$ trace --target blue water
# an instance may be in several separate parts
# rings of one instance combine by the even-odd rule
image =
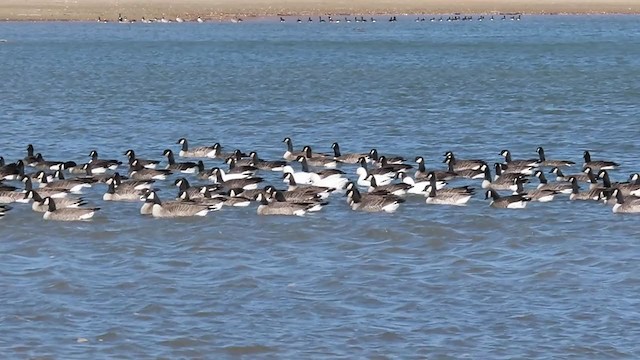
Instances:
[[[467,207],[426,206],[422,197],[409,197],[396,214],[369,214],[350,211],[341,196],[332,196],[325,210],[303,218],[259,217],[255,208],[226,208],[203,219],[156,220],[139,216],[139,203],[105,203],[100,199],[105,187],[96,186],[84,196],[103,209],[92,222],[51,223],[19,203],[0,222],[0,349],[6,358],[430,358],[637,358],[640,354],[638,217],[613,214],[606,205],[560,199],[518,211],[491,209],[480,190]],[[306,144],[327,153],[335,140],[345,152],[365,152],[375,146],[381,153],[426,157],[428,167],[441,168],[442,153],[452,149],[460,157],[501,161],[500,150],[509,148],[516,158],[534,158],[536,146],[544,146],[548,157],[581,161],[582,150],[591,149],[594,158],[615,160],[623,165],[610,176],[621,181],[640,168],[640,81],[640,16],[524,17],[522,21],[415,23],[410,15],[396,23],[302,24],[262,21],[227,24],[0,23],[0,100],[0,154],[11,162],[23,157],[29,142],[47,158],[87,162],[90,150],[98,149],[102,158],[119,158],[130,147],[141,157],[161,159],[164,148],[178,149],[176,139],[187,136],[192,146],[221,143],[228,149],[257,150],[262,158],[279,159],[284,151],[283,137],[292,136],[296,149]],[[158,193],[164,200],[176,195],[169,180]],[[283,187],[277,174],[262,174],[269,182]],[[354,179],[354,167],[342,167]],[[207,160],[208,168],[221,163]]]

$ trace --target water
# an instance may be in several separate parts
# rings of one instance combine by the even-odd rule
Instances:
[[[636,358],[640,352],[637,217],[614,215],[608,207],[593,203],[573,203],[563,199],[515,212],[490,209],[480,190],[466,208],[427,206],[422,198],[411,198],[393,215],[350,212],[339,195],[322,212],[303,218],[258,217],[252,208],[226,208],[203,219],[155,220],[138,216],[139,203],[102,203],[100,186],[85,195],[103,210],[90,223],[49,223],[19,204],[0,223],[1,353],[14,358],[553,358]],[[274,159],[283,155],[282,137],[292,136],[296,148],[309,143],[316,151],[330,151],[329,144],[338,140],[344,152],[367,151],[426,157],[428,167],[441,167],[442,153],[452,149],[460,157],[499,161],[502,148],[509,148],[516,158],[535,157],[535,147],[544,146],[549,158],[565,158],[580,162],[583,149],[623,164],[611,177],[620,181],[639,168],[640,18],[635,16],[593,17],[526,17],[519,22],[414,23],[411,16],[394,23],[302,24],[260,21],[237,24],[188,24],[0,23],[0,78],[1,154],[11,162],[24,156],[28,142],[48,158],[86,161],[89,150],[98,149],[102,158],[119,158],[130,147],[141,157],[161,158],[163,148],[177,149],[176,140],[185,135],[192,145],[222,143],[228,149],[257,150],[262,158]],[[159,195],[166,199],[176,194],[167,181]],[[271,183],[282,184],[275,174],[264,174]]]

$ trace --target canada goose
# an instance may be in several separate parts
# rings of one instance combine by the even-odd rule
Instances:
[[[331,146],[334,152],[334,159],[347,164],[357,164],[360,157],[365,157],[365,158],[369,155],[365,154],[352,153],[348,154],[341,154],[340,148],[338,143],[334,142]]]
[[[204,187],[201,192],[202,192],[203,198],[219,198],[224,200],[223,206],[242,207],[246,207],[250,205],[252,200],[246,196],[242,196],[237,194],[234,189],[230,190],[228,195],[220,195],[212,196],[212,195],[208,188]]]
[[[632,183],[628,182],[620,183],[612,183],[606,170],[600,170],[597,177],[603,180],[603,186],[606,188],[614,188],[619,189],[623,196],[627,196],[631,195],[636,196],[640,196],[640,184]]]
[[[524,167],[536,167],[540,166],[540,161],[537,159],[518,160],[514,160],[512,159],[510,151],[505,149],[501,151],[500,155],[504,157],[505,158],[505,162],[508,166],[517,167],[523,166]]]
[[[2,205],[0,205],[0,218],[4,217],[7,212],[12,209],[10,206]]]
[[[534,176],[538,178],[540,182],[536,189],[543,190],[554,190],[564,194],[570,194],[572,191],[572,187],[570,183],[564,182],[549,183],[546,178],[542,171],[535,171]]]
[[[584,161],[583,168],[590,167],[595,171],[601,169],[610,170],[620,166],[618,163],[612,161],[596,160],[592,160],[589,150],[585,150],[583,154]]]
[[[616,199],[616,203],[613,206],[612,211],[615,213],[640,213],[640,198],[634,199],[625,198],[622,193],[619,189],[615,189],[611,195],[612,197]]]
[[[230,179],[225,181],[222,176],[222,171],[217,167],[212,169],[212,181],[218,184],[222,187],[228,189],[236,188],[249,189],[257,189],[259,183],[264,180],[260,177],[255,177],[240,179]]]
[[[308,164],[312,166],[332,168],[337,168],[338,161],[330,157],[326,157],[326,155],[317,154],[314,156],[310,146],[305,146],[303,149],[304,155]],[[295,160],[299,161],[300,156]]]
[[[182,177],[174,180],[174,185],[178,187],[179,191],[183,191],[188,193],[188,194],[191,199],[195,199],[203,197],[202,189],[207,187],[210,191],[214,191],[219,189],[218,185],[193,186],[192,187],[186,178]]]
[[[179,171],[183,173],[190,173],[192,174],[198,172],[198,164],[194,162],[176,162],[172,150],[168,149],[165,149],[162,155],[167,157],[168,164],[165,169]]]
[[[271,202],[268,201],[266,196],[262,193],[256,194],[255,200],[259,202],[257,210],[257,215],[271,215],[304,216],[307,212],[309,208],[317,205],[315,204],[311,205],[307,204],[301,204],[275,201]]]
[[[457,159],[452,151],[445,152],[445,158],[443,163],[449,163],[449,170],[452,171],[459,172],[463,170],[478,170],[482,165],[486,165],[486,162],[484,160],[474,159],[469,159],[461,160]]]
[[[197,157],[204,158],[202,157],[215,158],[216,156],[216,149],[212,146],[203,146],[195,147],[189,150],[187,139],[185,138],[180,138],[176,143],[181,145],[181,149],[179,152],[179,157],[194,157],[199,158]]]
[[[235,173],[227,173],[223,170],[217,167],[212,169],[211,170],[211,174],[208,179],[211,181],[216,182],[218,178],[218,176],[214,173],[214,169],[220,174],[220,178],[221,178],[224,183],[224,181],[240,179],[247,179],[253,176],[251,175],[253,174]]]
[[[504,163],[500,165],[501,174],[514,174],[531,175],[539,168],[533,167],[523,163],[518,164],[514,163],[504,164]]]
[[[32,144],[28,144],[27,149],[27,157],[26,155],[23,159],[24,163],[30,166],[33,164],[37,163],[38,160],[36,158],[34,154],[34,148]]]
[[[457,177],[461,178],[474,179],[484,179],[484,171],[481,166],[475,169],[461,169],[455,170],[454,167],[452,158],[445,158],[444,162],[448,165],[448,172],[455,173]]]
[[[293,144],[291,138],[287,137],[285,137],[282,142],[286,144],[287,148],[287,149],[283,155],[284,160],[294,161],[298,156],[305,156],[305,152],[301,151],[294,151],[293,148]]]
[[[231,197],[242,197],[250,199],[251,201],[255,201],[255,199],[256,195],[263,192],[263,189],[255,189],[247,190],[240,188],[233,188],[228,191],[228,196]]]
[[[525,208],[527,204],[531,199],[525,195],[511,195],[503,197],[499,195],[497,191],[490,189],[485,192],[485,199],[491,199],[490,206],[495,208],[516,209],[520,209]]]
[[[128,164],[130,165],[136,160],[138,160],[138,163],[142,165],[144,167],[150,169],[154,169],[159,165],[160,161],[156,160],[143,159],[137,158],[135,153],[133,149],[128,149],[124,154],[128,159]]]
[[[59,170],[63,166],[68,169],[77,166],[77,163],[70,161],[65,162],[63,161],[47,161],[43,159],[41,153],[36,153],[35,157],[36,161],[32,166],[43,169],[52,170]]]
[[[429,185],[425,190],[427,194],[426,199],[426,204],[446,205],[465,206],[472,196],[472,193],[464,193],[448,192],[436,191],[436,187]]]
[[[302,193],[315,194],[323,198],[327,198],[332,192],[336,190],[335,188],[321,186],[309,185],[305,185],[301,186],[297,184],[294,177],[292,173],[288,172],[283,174],[283,181],[289,184],[288,189],[289,192],[297,192]]]
[[[137,190],[151,189],[156,180],[127,180],[123,177],[116,171],[106,182],[108,184],[112,182],[114,183],[117,189],[122,189],[129,188]]]
[[[158,218],[170,218],[181,217],[202,216],[206,216],[210,211],[219,209],[219,206],[202,205],[194,203],[183,202],[179,201],[162,203],[160,199],[155,191],[150,191],[146,198],[145,202],[153,204],[151,208],[151,216]]]
[[[165,180],[168,176],[172,174],[172,171],[167,169],[149,169],[142,166],[137,159],[130,164],[129,175],[130,179],[141,180]]]
[[[468,186],[464,186],[448,188],[445,187],[446,183],[441,181],[437,181],[436,178],[435,172],[429,172],[427,175],[426,180],[430,183],[426,186],[430,186],[436,190],[437,190],[439,195],[458,194],[467,194],[474,195],[474,189]],[[428,195],[430,191],[425,188],[425,194]]]
[[[560,182],[564,181],[568,181],[569,177],[573,177],[579,182],[590,182],[590,180],[589,176],[583,173],[565,175],[559,167],[553,167],[549,172],[549,173],[553,173],[556,177],[556,181]]]
[[[99,182],[92,176],[88,177],[76,177],[72,179],[68,179],[75,182],[90,184],[93,184],[97,182]],[[62,180],[67,180],[64,175],[64,174],[62,170],[56,170],[53,175],[53,180],[49,181],[51,183],[56,183]]]
[[[62,198],[67,197],[70,190],[53,188],[42,188],[38,189],[38,193],[43,197]],[[26,192],[30,190],[34,190],[32,182],[31,177],[25,176],[20,180],[24,183],[25,191]]]
[[[598,188],[591,189],[585,192],[580,192],[580,187],[579,189],[577,178],[571,176],[566,179],[572,185],[572,191],[569,197],[570,200],[591,200],[598,201],[600,192],[604,189]]]
[[[575,162],[566,160],[547,160],[545,156],[544,150],[542,147],[538,147],[536,150],[539,156],[539,166],[555,167],[570,166],[575,165]]]
[[[26,201],[29,201],[33,200],[32,206],[32,210],[36,212],[40,212],[45,213],[49,208],[49,206],[44,204],[44,200],[39,193],[33,190],[30,190],[23,194]],[[84,198],[72,198],[68,197],[66,198],[62,198],[56,199],[56,208],[74,208],[86,205],[87,203]]]
[[[0,204],[10,204],[16,202],[22,202],[20,201],[24,199],[24,194],[23,192],[11,191],[0,191]]]
[[[225,160],[225,162],[229,167],[228,171],[226,172],[229,174],[236,174],[255,175],[255,173],[258,169],[257,167],[250,165],[237,165],[236,160],[234,157],[230,157]]]
[[[257,152],[254,151],[250,153],[250,164],[261,170],[272,171],[282,171],[287,164],[287,162],[282,160],[268,161],[258,158]]]
[[[516,187],[516,191],[515,189],[514,195],[523,195],[531,199],[531,201],[544,202],[549,202],[553,200],[555,196],[560,191],[552,190],[538,189],[525,191],[523,187],[523,183],[521,177],[513,180]]]
[[[400,163],[389,163],[388,159],[384,156],[379,156],[378,160],[378,164],[380,168],[387,169],[389,169],[395,172],[405,172],[413,167],[412,165]]]
[[[590,189],[599,188],[604,188],[598,183],[597,178],[595,173],[594,175],[594,171],[595,170],[590,167],[584,167],[583,172],[587,175],[588,181],[590,185]]]
[[[417,181],[411,177],[403,173],[397,173],[396,178],[400,179],[403,183],[412,186],[407,191],[407,193],[411,194],[428,195],[425,191],[426,187],[430,185],[430,181],[423,177],[421,180]],[[447,183],[443,181],[436,181],[437,190],[443,188]]]
[[[480,169],[484,171],[484,178],[481,185],[482,189],[505,190],[515,191],[517,187],[515,186],[513,181],[505,177],[501,177],[496,180],[492,180],[492,179],[489,167],[485,164],[486,165],[482,165]]]
[[[21,178],[24,174],[24,162],[21,160],[19,160],[15,163],[4,165],[0,168],[0,180],[17,180]]]
[[[352,210],[356,210],[368,212],[383,212],[392,213],[396,211],[401,203],[405,202],[405,200],[399,197],[392,195],[386,195],[360,194],[357,188],[353,187],[347,191],[346,195],[349,201],[349,204]]]
[[[238,159],[240,159],[244,157],[248,157],[248,155],[244,153],[243,153],[238,149],[237,149],[230,153],[226,153],[222,151],[223,147],[220,143],[216,143],[212,146],[214,150],[214,156],[212,157],[219,159],[223,159],[223,160],[229,157],[235,157]]]
[[[113,159],[107,160],[102,159],[98,159],[98,153],[96,150],[92,150],[89,155],[91,159],[90,162],[93,166],[93,173],[99,172],[104,169],[116,170],[122,163],[121,161]]]
[[[58,208],[53,198],[49,197],[46,197],[43,202],[43,205],[47,206],[47,211],[44,213],[43,218],[45,220],[64,221],[78,221],[89,220],[93,218],[96,211],[100,210],[100,208]]]
[[[105,173],[98,174],[94,174],[92,170],[94,166],[90,163],[86,163],[78,167],[72,168],[69,173],[76,174],[81,174],[85,176],[81,176],[83,177],[78,176],[79,179],[101,183],[105,183],[108,179],[112,177],[113,175]]]
[[[370,174],[375,176],[378,185],[385,185],[390,183],[392,179],[397,175],[392,170],[383,168],[377,168],[369,169],[365,158],[361,157],[358,162],[360,166],[356,170],[356,174],[359,176],[358,181],[358,185],[365,186],[370,186],[370,182],[365,178]]]
[[[278,192],[278,196],[282,198],[277,201],[298,202],[321,202],[326,199],[318,193],[313,192],[309,191],[295,190],[291,191],[287,190],[277,190],[273,185],[269,185],[264,188],[264,193],[270,197],[274,197]]]
[[[134,188],[124,188],[116,187],[115,182],[109,182],[107,191],[103,195],[103,201],[139,201],[142,193],[141,190],[137,190]]]
[[[368,188],[368,192],[372,192],[392,194],[397,196],[401,196],[406,194],[408,190],[412,188],[412,186],[408,184],[404,183],[392,183],[378,186],[374,176],[370,174],[366,178],[370,183],[370,187]]]
[[[414,177],[416,180],[421,179],[426,177],[429,171],[427,171],[424,158],[421,156],[417,156],[414,161],[418,164],[418,168],[414,174]],[[441,180],[446,181],[455,179],[458,175],[457,173],[450,171],[440,171],[432,170],[435,175],[437,180]]]
[[[384,158],[386,158],[387,164],[391,164],[396,165],[401,164],[405,161],[407,160],[402,157],[398,156],[388,156]],[[379,163],[380,156],[376,148],[372,148],[369,153],[369,157],[373,163]]]
[[[14,191],[18,190],[18,188],[14,186],[5,184],[0,180],[0,191]]]
[[[45,187],[63,190],[66,190],[73,193],[79,193],[85,188],[90,188],[92,184],[81,181],[75,179],[65,180],[60,180],[48,182],[47,177],[44,171],[40,171],[36,174],[36,178],[40,183],[40,188],[45,188]]]
[[[296,160],[301,164],[302,172],[312,173],[316,174],[322,179],[332,176],[341,176],[346,174],[342,171],[337,169],[327,169],[315,172],[311,172],[309,169],[309,158],[304,156],[299,156]]]
[[[518,178],[521,178],[523,174],[519,172],[508,172],[506,171],[507,167],[507,165],[500,163],[494,163],[494,167],[495,171],[494,180],[495,181],[501,178],[512,181]]]
[[[203,195],[198,193],[199,197],[195,198],[191,198],[188,191],[184,191],[180,190],[178,195],[177,200],[184,203],[193,204],[204,205],[209,206],[210,211],[216,211],[221,209],[225,201],[226,201],[224,197],[205,197],[200,195]]]

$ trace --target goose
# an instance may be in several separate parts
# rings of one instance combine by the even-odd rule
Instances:
[[[539,179],[540,183],[537,187],[537,189],[542,190],[554,190],[564,194],[571,194],[572,190],[571,184],[564,182],[548,183],[547,179],[542,171],[536,171],[533,175]]]
[[[0,191],[14,191],[18,190],[18,188],[14,186],[5,184],[0,180]]]
[[[43,213],[47,211],[49,207],[44,204],[44,200],[39,193],[33,190],[30,190],[23,194],[26,201],[33,201],[32,206],[32,210],[35,212],[41,212]],[[62,198],[56,199],[56,207],[61,209],[64,208],[75,208],[86,205],[87,203],[84,198],[72,198],[68,197],[66,198]]]
[[[138,190],[151,189],[156,180],[125,180],[117,171],[105,182],[108,184],[112,182],[114,183],[117,189],[131,189]]]
[[[282,142],[286,144],[287,148],[287,149],[283,155],[283,158],[286,160],[291,161],[295,160],[298,156],[305,156],[305,153],[302,151],[294,151],[293,149],[293,145],[292,141],[290,137],[285,137]]]
[[[560,182],[564,181],[568,181],[569,177],[573,177],[579,182],[590,182],[590,179],[588,175],[584,173],[574,174],[565,175],[559,167],[553,167],[549,172],[549,173],[553,173],[556,177],[556,181]]]
[[[167,169],[151,169],[143,167],[143,165],[139,163],[137,159],[130,164],[129,175],[130,179],[141,180],[165,180],[168,176],[172,174],[172,171]]]
[[[100,208],[58,208],[53,198],[49,197],[46,197],[43,202],[43,206],[47,206],[47,211],[44,212],[43,218],[44,220],[63,221],[78,221],[89,220],[93,218],[96,211],[100,210]]]
[[[580,192],[580,187],[579,189],[577,178],[571,176],[566,179],[572,185],[572,191],[569,197],[569,199],[573,201],[576,200],[595,200],[595,201],[599,200],[599,196],[602,191],[603,190],[599,188],[591,189],[585,192]]]
[[[501,166],[501,173],[506,174],[513,174],[532,175],[539,167],[533,167],[523,163],[519,164],[513,163],[506,164],[502,163]]]
[[[38,193],[43,197],[62,198],[68,197],[69,191],[70,190],[53,188],[42,188],[38,189]],[[24,183],[25,191],[26,193],[30,190],[34,190],[32,182],[31,177],[25,176],[20,180]]]
[[[91,187],[91,184],[78,180],[74,179],[66,180],[59,180],[48,182],[47,177],[44,171],[39,171],[36,178],[40,183],[40,188],[46,188],[44,187],[52,188],[60,190],[66,190],[72,193],[81,193],[82,189]]]
[[[59,170],[63,166],[68,169],[77,166],[77,163],[70,161],[65,162],[63,161],[48,161],[44,160],[41,153],[36,153],[35,157],[36,161],[32,166],[42,169],[53,170]]]
[[[145,203],[152,203],[151,208],[151,213],[152,217],[161,218],[190,217],[195,216],[206,216],[210,211],[219,209],[219,206],[203,205],[178,201],[174,202],[169,202],[163,203],[160,199],[155,191],[150,191],[146,198]]]
[[[471,193],[461,193],[451,192],[447,193],[443,192],[438,192],[434,186],[429,185],[425,190],[427,194],[426,199],[426,204],[444,205],[465,206],[471,198],[473,194]]]
[[[489,167],[486,165],[482,165],[481,168],[484,172],[484,178],[480,186],[484,189],[503,190],[507,190],[514,191],[516,190],[516,186],[513,181],[507,178],[503,177],[496,179],[498,180],[492,181],[491,175]]]
[[[78,167],[73,168],[69,170],[70,173],[75,174],[81,174],[85,176],[80,177],[79,175],[78,178],[83,180],[104,183],[114,175],[106,173],[101,173],[94,174],[93,169],[93,163],[85,163]]]
[[[484,160],[475,159],[471,159],[461,160],[457,159],[452,151],[445,152],[445,158],[443,163],[449,163],[449,170],[457,173],[463,170],[477,170],[483,165],[487,165]]]
[[[76,177],[72,179],[68,180],[89,184],[93,184],[97,182],[99,182],[91,176],[89,177]],[[62,170],[56,170],[53,175],[53,180],[49,181],[51,183],[55,183],[62,180],[66,180],[64,174]]]
[[[636,196],[640,196],[640,184],[632,183],[628,182],[620,183],[612,183],[606,170],[601,170],[598,174],[598,178],[603,180],[603,186],[606,188],[614,188],[619,189],[623,196],[630,196],[628,195]]]
[[[544,150],[542,147],[538,147],[536,150],[539,156],[539,165],[541,166],[554,167],[558,168],[556,167],[570,166],[575,165],[575,162],[566,160],[548,160],[546,159]]]
[[[243,153],[238,149],[234,150],[233,152],[229,153],[222,152],[223,147],[222,147],[220,143],[215,143],[213,146],[215,153],[214,158],[221,159],[225,159],[229,157],[235,157],[238,159],[244,158],[248,157],[248,155],[244,153]]]
[[[172,150],[168,149],[164,149],[163,156],[167,157],[168,164],[165,169],[179,171],[183,173],[188,173],[192,174],[198,172],[198,164],[194,162],[176,162]]]
[[[508,166],[517,167],[537,167],[541,164],[540,163],[539,159],[516,160],[512,159],[510,151],[505,149],[500,152],[500,155],[504,157],[505,158],[505,162]]]
[[[391,164],[385,156],[379,156],[378,160],[378,164],[380,168],[387,169],[389,169],[395,172],[405,172],[413,167],[412,165],[400,163]]]
[[[256,166],[250,165],[237,165],[235,157],[230,157],[225,160],[225,162],[229,167],[228,174],[242,174],[251,176],[256,174],[254,173],[259,170]],[[199,164],[200,167],[200,161]]]
[[[264,180],[260,177],[255,177],[240,179],[229,179],[225,181],[223,178],[222,171],[217,167],[212,169],[212,181],[218,184],[222,187],[227,189],[238,188],[246,189],[248,190],[253,189],[257,189],[259,183],[260,183]]]
[[[299,216],[304,216],[308,212],[310,207],[316,206],[316,204],[311,205],[309,204],[301,204],[285,202],[277,202],[279,201],[269,202],[266,197],[264,193],[260,193],[256,195],[255,199],[259,204],[257,210],[257,215],[276,215]]]
[[[499,163],[494,163],[495,173],[494,177],[494,181],[495,181],[501,178],[512,181],[518,178],[521,178],[523,174],[519,172],[507,172],[507,167],[505,164]]]
[[[103,201],[139,201],[142,193],[141,191],[131,187],[127,188],[116,187],[115,182],[109,182],[107,191],[103,195]]]
[[[421,156],[417,156],[414,161],[418,164],[418,168],[414,174],[414,178],[417,179],[425,178],[429,172],[427,171],[425,163],[425,159]],[[446,181],[455,179],[458,175],[458,174],[452,171],[447,170],[441,171],[431,170],[434,172],[437,179],[440,180]]]
[[[430,181],[425,178],[421,180],[417,181],[413,178],[403,173],[399,173],[395,176],[402,181],[402,182],[411,186],[411,188],[407,190],[407,194],[411,194],[428,195],[425,191],[426,187],[430,185]],[[436,181],[436,185],[437,189],[443,188],[447,183],[443,181]]]
[[[21,178],[24,174],[24,164],[23,160],[19,160],[15,163],[4,165],[0,168],[0,180],[17,180]]]
[[[640,213],[640,198],[632,199],[624,197],[622,193],[619,189],[615,189],[611,195],[612,197],[616,199],[616,203],[613,205],[612,212],[617,213]]]
[[[10,206],[2,205],[0,205],[0,218],[4,217],[6,213],[7,212],[12,209]]]
[[[330,157],[326,157],[326,155],[320,154],[313,154],[310,146],[305,146],[303,149],[304,155],[308,164],[312,166],[332,168],[337,168],[338,161]],[[300,156],[295,159],[299,161]]]
[[[32,144],[28,144],[27,149],[27,157],[26,155],[23,159],[24,163],[30,166],[32,166],[32,164],[36,164],[38,161],[34,154],[34,147]]]
[[[221,209],[225,201],[226,201],[224,197],[208,197],[200,196],[197,198],[191,198],[188,191],[179,191],[177,199],[180,202],[195,205],[204,205],[209,206],[209,210],[216,211]]]
[[[98,153],[96,150],[92,150],[89,155],[91,159],[90,162],[93,166],[92,172],[97,173],[106,171],[106,169],[115,170],[123,163],[118,160],[112,159],[108,160],[102,159],[98,159]]]
[[[369,169],[365,158],[361,157],[358,162],[360,166],[356,169],[356,173],[359,177],[358,181],[358,185],[365,186],[370,186],[370,183],[366,179],[367,175],[371,174],[376,177],[376,181],[378,185],[385,185],[390,183],[392,179],[396,176],[395,172],[387,168],[377,168]]]
[[[446,183],[441,181],[437,181],[436,177],[435,172],[428,172],[426,179],[428,182],[427,186],[431,186],[433,188],[438,191],[438,194],[444,194],[448,195],[449,194],[467,194],[474,195],[474,189],[468,186],[464,186],[449,188],[445,187]],[[427,196],[430,191],[428,191],[425,186],[424,192]]]
[[[523,195],[531,199],[531,201],[544,202],[549,202],[553,200],[555,196],[559,193],[559,191],[553,190],[538,189],[525,191],[523,187],[523,183],[521,178],[516,178],[518,179],[514,179],[514,184],[516,185],[516,189],[513,195]]]
[[[216,148],[213,146],[203,146],[195,147],[189,150],[187,139],[185,138],[180,138],[176,143],[181,145],[181,149],[178,153],[180,157],[190,157],[201,158],[205,157],[210,158],[216,158]]]
[[[500,196],[497,191],[490,189],[485,192],[485,200],[491,199],[490,206],[495,208],[516,209],[521,209],[525,208],[527,204],[531,199],[525,195],[518,195]]]
[[[292,173],[288,172],[283,174],[284,183],[285,182],[289,184],[287,191],[291,192],[295,192],[315,194],[323,198],[327,198],[332,192],[336,190],[335,188],[320,186],[310,185],[306,185],[302,186],[297,184],[294,177]]]
[[[247,179],[252,177],[252,174],[236,173],[227,173],[223,170],[217,167],[212,169],[211,170],[211,175],[209,176],[209,180],[215,182],[217,181],[218,177],[215,173],[214,175],[214,169],[220,174],[220,177],[224,183],[224,181],[240,179]]]
[[[0,191],[0,204],[10,204],[16,202],[23,202],[24,197],[24,193],[22,192],[12,191],[2,190],[4,191]]]
[[[445,158],[444,162],[446,163],[448,168],[448,172],[456,174],[458,178],[475,179],[484,179],[484,170],[482,170],[482,165],[475,169],[455,169],[452,158]]]
[[[401,196],[406,194],[408,190],[412,188],[412,186],[408,184],[404,183],[392,183],[378,186],[374,176],[370,174],[366,178],[370,183],[368,190],[368,192],[372,192],[392,194],[397,196]]]
[[[211,191],[219,190],[219,186],[215,185],[195,186],[191,186],[189,182],[186,178],[182,177],[174,180],[174,185],[177,186],[180,192],[187,192],[189,197],[192,199],[197,199],[203,197],[202,189],[205,188],[209,189]]]
[[[156,160],[143,159],[137,158],[135,153],[133,149],[128,149],[124,154],[128,159],[128,164],[130,165],[136,160],[138,160],[138,163],[142,165],[144,167],[150,169],[154,169],[159,165],[160,161]]]
[[[347,191],[346,195],[352,210],[357,210],[367,212],[382,212],[393,213],[398,209],[401,203],[405,202],[405,200],[399,197],[392,195],[388,195],[360,194],[357,188],[353,187]]]
[[[392,156],[388,157],[385,157],[388,164],[392,164],[396,165],[401,164],[405,161],[407,160],[402,157],[398,156]],[[379,163],[380,156],[376,148],[372,148],[369,153],[369,157],[373,163]]]
[[[236,191],[236,189],[231,189],[228,195],[221,195],[217,194],[214,196],[207,187],[202,187],[201,193],[203,198],[220,198],[224,200],[223,204],[224,206],[241,207],[245,207],[249,206],[251,202],[251,198],[244,196],[240,195]],[[250,189],[246,191],[251,191]],[[258,190],[254,190],[258,192]]]
[[[640,184],[640,173],[631,173],[629,177],[629,182],[635,184]]]
[[[354,153],[346,154],[342,154],[340,150],[339,144],[335,141],[331,146],[334,152],[334,156],[333,157],[334,159],[343,163],[350,164],[357,164],[359,160],[360,157],[365,157],[365,158],[369,155],[365,154]]]
[[[321,202],[326,199],[318,193],[308,191],[296,190],[291,191],[287,190],[277,190],[273,185],[269,185],[264,188],[265,194],[272,198],[276,196],[276,192],[280,198],[275,200],[279,201],[296,202]]]
[[[250,164],[261,170],[272,171],[282,171],[288,162],[279,160],[273,161],[269,161],[263,160],[258,157],[257,152],[254,151],[250,153]]]
[[[590,185],[590,189],[598,188],[602,188],[602,186],[598,183],[596,175],[594,174],[594,170],[590,167],[585,167],[583,171],[587,176],[588,180],[588,182]]]
[[[272,185],[265,188],[265,192],[263,193],[267,199],[269,203],[282,203],[297,204],[306,206],[306,212],[315,212],[319,211],[329,203],[323,200],[325,199],[316,198],[312,199],[296,199],[295,194],[291,195],[292,194],[286,195],[280,190],[275,189]]]
[[[318,175],[322,179],[334,176],[338,176],[339,177],[346,174],[342,171],[337,169],[327,169],[315,172],[311,172],[309,169],[309,162],[310,158],[304,156],[300,156],[295,160],[301,164],[302,172],[313,173]]]
[[[584,161],[583,168],[590,167],[595,171],[601,169],[610,170],[620,166],[620,164],[612,161],[596,160],[592,160],[589,150],[585,150],[583,154]]]

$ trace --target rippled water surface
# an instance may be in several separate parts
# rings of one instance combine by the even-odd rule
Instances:
[[[102,208],[94,221],[83,223],[46,222],[24,205],[16,205],[0,222],[0,346],[4,355],[15,358],[426,358],[637,358],[640,354],[639,217],[615,215],[603,204],[570,202],[564,197],[547,204],[534,203],[521,212],[491,209],[480,190],[467,207],[426,206],[422,197],[410,197],[394,215],[351,212],[338,194],[323,211],[303,218],[258,217],[255,208],[227,208],[200,219],[156,220],[139,216],[139,203],[103,203],[104,187],[96,186],[84,196]],[[640,17],[526,17],[521,21],[416,23],[409,16],[396,23],[285,24],[268,21],[233,24],[148,24],[0,23],[0,99],[0,154],[11,162],[23,157],[29,142],[47,158],[86,161],[89,150],[98,149],[102,158],[123,158],[122,151],[132,147],[140,157],[162,159],[162,151],[184,135],[193,146],[220,142],[228,149],[257,150],[262,158],[278,159],[284,151],[282,137],[292,136],[296,148],[306,144],[325,152],[337,140],[345,153],[378,148],[381,153],[426,157],[428,167],[441,167],[442,153],[451,149],[462,157],[500,161],[499,151],[508,147],[517,158],[536,157],[535,148],[544,145],[548,156],[581,162],[582,151],[589,148],[595,157],[617,160],[623,166],[611,174],[617,181],[640,169],[640,81]],[[176,191],[169,182],[160,185],[160,197],[172,198]],[[276,173],[263,175],[271,183],[284,186]],[[342,167],[354,178],[354,167]],[[209,159],[207,167],[221,164]]]

